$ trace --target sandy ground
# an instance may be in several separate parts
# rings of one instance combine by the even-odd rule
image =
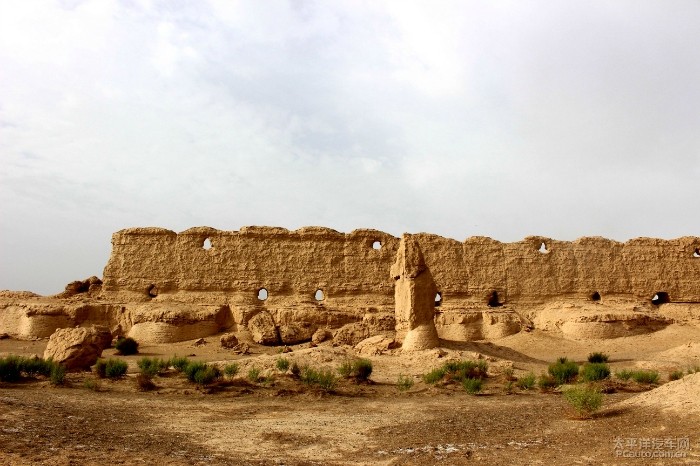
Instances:
[[[315,465],[378,464],[382,465],[467,464],[700,464],[700,417],[697,410],[672,408],[700,400],[688,400],[700,378],[694,376],[647,391],[645,387],[631,387],[606,395],[602,411],[591,420],[578,420],[560,394],[517,390],[507,395],[502,370],[512,366],[516,376],[533,370],[537,375],[560,355],[583,362],[590,351],[608,352],[613,368],[656,368],[665,384],[671,371],[700,365],[700,328],[674,324],[659,332],[633,337],[593,341],[571,341],[541,331],[522,333],[491,342],[444,343],[443,354],[435,350],[370,356],[375,367],[369,385],[343,381],[332,394],[310,389],[274,369],[279,349],[251,346],[252,354],[239,356],[221,348],[212,336],[203,347],[188,343],[142,346],[140,355],[123,358],[131,364],[128,376],[116,381],[102,380],[98,391],[85,388],[84,381],[94,378],[90,373],[69,374],[69,387],[57,388],[42,380],[0,385],[0,464],[150,464]],[[158,389],[142,393],[135,388],[136,362],[142,356],[168,357],[175,354],[215,362],[238,361],[242,368],[240,377],[213,390],[201,390],[176,374],[155,378]],[[490,375],[483,393],[473,397],[456,385],[434,386],[424,384],[419,376],[448,359],[481,357],[489,361]],[[355,353],[351,348],[299,345],[283,357],[304,364],[334,367]],[[46,341],[0,340],[0,354],[42,354]],[[686,457],[657,459],[621,457],[622,452],[650,452],[684,453]],[[273,380],[253,384],[244,379],[248,368],[256,366]],[[401,393],[395,385],[400,373],[416,380],[412,389]],[[688,449],[679,447],[678,439],[688,439]],[[106,357],[115,355],[112,349],[104,351]]]

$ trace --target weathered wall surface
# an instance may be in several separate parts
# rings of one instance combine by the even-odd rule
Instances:
[[[315,303],[314,294],[318,288],[324,292],[324,303],[350,309],[358,304],[390,311],[393,305],[393,284],[389,274],[399,243],[398,238],[376,230],[358,230],[345,234],[326,228],[309,227],[291,231],[282,228],[247,227],[237,231],[223,231],[199,226],[179,233],[157,228],[133,228],[114,233],[112,254],[104,272],[103,293],[130,292],[145,295],[154,284],[159,294],[182,292],[216,292],[229,294],[243,301],[256,304],[258,290],[265,287],[270,295],[268,305],[290,303]],[[494,290],[504,303],[540,303],[555,297],[566,296],[587,299],[596,291],[602,296],[625,296],[648,301],[658,292],[668,293],[671,302],[700,302],[700,259],[692,255],[700,245],[700,237],[686,237],[670,240],[639,238],[622,243],[597,237],[582,238],[571,243],[542,237],[529,237],[514,243],[502,243],[486,237],[472,237],[462,242],[428,234],[417,234],[416,238],[443,299],[444,309],[484,304]],[[208,238],[212,246],[208,250],[201,247]],[[371,247],[376,240],[381,242],[381,250]],[[543,242],[547,252],[539,251]]]

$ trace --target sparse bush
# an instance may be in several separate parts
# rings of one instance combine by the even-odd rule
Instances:
[[[669,374],[669,381],[673,381],[681,379],[684,375],[684,372],[681,370],[675,370]]]
[[[59,386],[64,385],[65,381],[66,372],[65,368],[61,365],[57,363],[52,362],[50,374],[49,376],[51,385],[55,386]]]
[[[621,380],[626,381],[627,381],[632,377],[633,371],[632,371],[628,369],[625,369],[615,372],[615,376]]]
[[[651,384],[655,384],[658,382],[659,374],[657,371],[649,370],[648,371],[644,370],[639,370],[637,371],[633,371],[631,376],[634,381],[638,383]]]
[[[590,382],[602,380],[607,379],[610,375],[610,370],[609,366],[605,363],[585,363],[581,368],[580,374],[583,381]]]
[[[694,366],[692,367],[688,367],[687,372],[688,376],[689,375],[693,373],[697,373],[700,372],[700,366]]]
[[[168,366],[171,367],[178,372],[184,372],[186,367],[191,363],[187,357],[183,357],[173,356],[168,362]]]
[[[481,392],[483,383],[482,379],[478,378],[473,378],[467,377],[462,380],[462,386],[469,394],[474,395]]]
[[[601,352],[594,352],[589,354],[587,360],[591,363],[607,363],[610,357],[606,354]]]
[[[314,384],[325,391],[332,391],[337,383],[337,378],[332,370],[325,368],[319,370],[306,366],[300,369],[300,378],[303,383],[313,386]]]
[[[433,384],[443,379],[446,373],[445,369],[442,367],[433,369],[433,370],[423,375],[424,382],[429,384]]]
[[[289,368],[290,364],[290,361],[285,358],[281,357],[276,360],[276,367],[280,372],[285,373],[286,373]]]
[[[448,361],[439,368],[434,369],[423,376],[424,382],[432,384],[444,379],[455,381],[460,383],[466,379],[483,379],[487,378],[488,364],[483,360],[476,361],[466,360],[460,361]]]
[[[249,370],[247,374],[247,377],[249,381],[254,382],[254,383],[259,381],[261,372],[259,368],[252,366]]]
[[[21,376],[21,358],[18,356],[10,355],[0,359],[0,381],[5,382],[14,382],[19,380]]]
[[[29,377],[34,377],[40,375],[49,377],[55,363],[51,359],[45,360],[38,357],[19,357],[19,361],[20,371]]]
[[[397,386],[400,391],[406,391],[410,389],[414,384],[414,382],[412,378],[407,376],[401,375],[399,375],[397,382]]]
[[[138,390],[143,391],[150,391],[156,388],[156,386],[153,381],[151,376],[148,374],[143,372],[136,375],[136,383]]]
[[[134,339],[130,337],[120,338],[116,341],[115,347],[119,355],[132,355],[138,353],[138,348],[139,344]]]
[[[541,391],[550,391],[554,389],[558,386],[557,380],[553,376],[548,374],[542,373],[539,377],[537,381],[538,386]]]
[[[534,373],[531,372],[521,377],[515,382],[518,388],[526,390],[530,390],[534,388],[536,383],[536,377]]]
[[[566,384],[574,381],[578,375],[579,369],[578,364],[572,361],[569,361],[566,357],[562,357],[557,360],[557,362],[549,365],[548,372],[555,380],[558,385]]]
[[[122,376],[127,373],[128,366],[126,362],[119,359],[111,358],[107,360],[105,370],[105,374],[107,378],[117,378]]]
[[[143,357],[136,362],[142,374],[146,375],[152,378],[153,377],[165,371],[169,366],[169,362],[162,360],[164,359]]]
[[[503,389],[505,394],[512,394],[514,385],[513,381],[508,380],[504,386]]]
[[[225,366],[224,371],[225,375],[231,378],[235,377],[238,373],[239,371],[239,367],[238,363],[230,363]]]
[[[368,359],[359,358],[361,359],[347,360],[337,369],[340,375],[346,378],[353,378],[359,381],[367,381],[373,370],[372,362]]]
[[[565,398],[577,412],[581,418],[587,418],[600,409],[603,399],[603,395],[598,389],[584,385],[578,385],[563,392]]]
[[[196,383],[201,386],[210,384],[215,380],[221,377],[221,372],[217,367],[209,365],[203,362],[195,361],[189,363],[184,369],[183,371],[190,382]]]
[[[107,360],[103,359],[98,359],[94,366],[94,370],[96,375],[100,378],[105,378],[106,376],[106,372]]]
[[[514,376],[514,370],[512,367],[508,367],[504,369],[503,369],[502,373],[506,381],[515,381],[516,379]]]
[[[295,362],[293,362],[291,366],[291,367],[290,371],[293,377],[300,377],[301,371],[301,369],[299,365]]]
[[[100,391],[101,387],[101,383],[98,379],[90,378],[86,378],[83,383],[84,387],[93,391]]]

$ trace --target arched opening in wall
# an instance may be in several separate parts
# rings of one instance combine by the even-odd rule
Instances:
[[[263,301],[267,300],[268,296],[268,291],[266,288],[262,288],[258,290],[257,296],[258,300]]]
[[[490,307],[499,307],[503,305],[499,300],[499,297],[497,291],[493,291],[490,295],[487,304]]]
[[[599,294],[600,293],[596,291],[591,294],[590,299],[593,301],[600,301],[601,299],[601,295]]]
[[[437,307],[441,306],[443,298],[442,297],[442,293],[440,292],[438,292],[435,297],[435,307]]]
[[[540,247],[538,251],[543,254],[546,254],[550,252],[545,242],[542,242]]]
[[[693,255],[694,258],[700,258],[700,248],[695,248]]]
[[[317,301],[321,301],[324,300],[324,294],[322,290],[321,289],[317,289],[314,295],[314,296]]]
[[[206,238],[203,242],[202,248],[205,250],[207,250],[211,249],[212,245],[212,242],[210,238]]]
[[[157,297],[159,292],[157,287],[155,284],[151,284],[147,290],[147,293],[149,297],[153,298]]]
[[[380,250],[382,246],[382,245],[381,241],[377,240],[375,240],[372,244],[372,248],[376,250]]]
[[[670,299],[668,293],[664,292],[658,292],[652,297],[651,302],[654,305],[659,305],[663,304],[670,303]]]

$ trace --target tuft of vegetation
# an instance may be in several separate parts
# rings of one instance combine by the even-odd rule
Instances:
[[[58,374],[62,369],[65,378],[65,369],[50,358],[45,360],[38,357],[25,357],[14,355],[10,355],[0,359],[0,381],[5,382],[16,382],[20,380],[24,377],[34,377],[41,376],[50,378],[55,371],[57,377],[53,380],[58,380]]]
[[[167,370],[169,366],[169,362],[162,359],[157,358],[153,358],[143,357],[136,362],[142,374],[146,375],[151,378],[157,375],[159,375]]]
[[[133,338],[129,337],[124,338],[120,336],[117,340],[115,347],[119,355],[132,355],[138,353],[138,348],[139,344]]]
[[[248,371],[247,376],[248,380],[254,383],[259,381],[261,372],[257,367],[253,366]]]
[[[290,361],[285,358],[281,357],[276,360],[276,369],[282,373],[286,373],[290,366]]]
[[[221,372],[218,367],[207,364],[203,362],[195,361],[196,362],[191,362],[185,367],[184,372],[188,380],[201,386],[210,384],[221,377]]]
[[[8,356],[0,359],[0,381],[5,382],[15,382],[21,379],[21,357],[13,355]]]
[[[397,381],[397,386],[400,391],[406,391],[413,387],[414,383],[413,379],[410,377],[400,374]]]
[[[587,363],[582,366],[580,371],[580,375],[583,381],[588,382],[603,380],[609,377],[611,372],[608,364],[604,363]]]
[[[156,386],[153,381],[151,376],[146,373],[141,373],[137,374],[136,379],[136,383],[138,391],[150,391],[156,388]]]
[[[603,396],[599,389],[585,385],[579,385],[564,391],[564,397],[567,401],[576,411],[580,418],[590,418],[595,412],[599,410],[602,405],[603,400]]]
[[[634,381],[638,383],[649,384],[656,384],[659,378],[659,374],[657,371],[649,370],[639,370],[637,371],[633,371],[631,376]]]
[[[90,378],[86,378],[83,383],[83,385],[85,388],[96,392],[101,390],[101,384],[99,380],[98,379]]]
[[[693,373],[696,373],[700,372],[700,366],[694,366],[692,367],[688,367],[687,370],[687,374],[689,375]]]
[[[508,367],[504,369],[503,369],[502,373],[506,381],[514,381],[518,379],[514,376],[514,370],[512,367]]]
[[[344,362],[338,369],[340,375],[346,378],[353,378],[358,381],[367,381],[373,370],[372,362],[368,359],[361,358],[359,359],[349,360]]]
[[[105,378],[106,376],[106,369],[107,361],[104,359],[98,359],[95,364],[94,367],[95,374],[100,378]]]
[[[431,371],[423,376],[423,380],[427,383],[432,384],[444,379],[461,383],[466,379],[478,379],[482,380],[487,378],[488,364],[483,360],[474,361],[468,360],[463,360],[459,361],[447,361],[442,366]]]
[[[49,377],[51,385],[56,386],[61,386],[65,384],[65,380],[66,372],[65,367],[57,363],[52,363],[52,365]]]
[[[291,366],[290,373],[291,371],[292,376],[296,378],[300,377],[301,371],[301,367],[295,362],[293,362]]]
[[[553,390],[559,385],[557,381],[553,376],[548,374],[542,373],[537,380],[537,384],[540,390],[545,392]]]
[[[615,376],[621,380],[626,381],[628,381],[632,376],[633,371],[632,371],[628,369],[625,369],[615,372]]]
[[[579,372],[579,367],[577,363],[570,361],[565,357],[561,357],[554,363],[549,365],[548,372],[555,380],[558,386],[575,381]]]
[[[606,354],[601,352],[594,352],[589,354],[587,360],[591,363],[607,363],[610,357]]]
[[[187,357],[183,357],[173,356],[168,362],[168,366],[173,368],[177,372],[181,373],[185,371],[185,368],[191,363]]]
[[[110,358],[106,361],[105,370],[105,374],[107,378],[117,378],[122,376],[126,374],[128,368],[128,364],[126,362],[119,359]]]
[[[684,372],[681,370],[675,370],[669,374],[669,381],[673,381],[681,379],[684,375]]]
[[[475,395],[480,392],[481,392],[483,384],[483,380],[479,378],[474,378],[468,377],[461,380],[462,387],[471,395]]]
[[[334,389],[338,380],[335,374],[332,370],[325,368],[319,369],[315,369],[305,365],[300,371],[300,378],[303,383],[310,386],[317,386],[323,390],[328,392]]]
[[[228,363],[224,368],[224,373],[227,377],[231,378],[235,377],[238,373],[239,371],[239,367],[238,363]]]
[[[534,388],[536,383],[536,376],[532,371],[527,374],[517,379],[516,384],[517,387],[524,390],[530,390]]]

